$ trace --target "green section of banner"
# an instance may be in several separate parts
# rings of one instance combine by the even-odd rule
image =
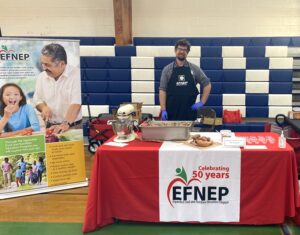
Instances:
[[[8,156],[21,154],[28,153],[41,152],[45,152],[45,136],[43,135],[34,135],[32,136],[26,136],[11,138],[6,138],[0,139],[0,156]]]

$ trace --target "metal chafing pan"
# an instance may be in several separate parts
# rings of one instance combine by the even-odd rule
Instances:
[[[140,125],[139,128],[141,129],[142,135],[142,139],[145,140],[186,140],[189,138],[191,129],[193,125],[193,121],[148,121],[150,122],[145,122]]]

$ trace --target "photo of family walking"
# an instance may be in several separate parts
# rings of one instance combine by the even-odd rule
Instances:
[[[37,188],[43,187],[47,187],[47,173],[46,168],[45,153],[32,153],[30,154],[20,155],[5,157],[0,157],[1,167],[2,174],[0,174],[0,193],[20,191]]]

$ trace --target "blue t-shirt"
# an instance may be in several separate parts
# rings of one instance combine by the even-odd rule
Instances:
[[[17,165],[21,167],[21,171],[23,172],[26,171],[26,166],[28,163],[24,161],[25,162],[21,162]]]
[[[21,169],[17,169],[16,172],[16,177],[21,177],[22,170]]]
[[[37,161],[36,167],[37,165],[37,170],[41,172],[43,172],[44,168],[44,163],[38,162]]]
[[[10,131],[15,131],[24,129],[30,127],[34,130],[32,131],[39,131],[40,129],[40,127],[38,119],[34,109],[30,104],[26,104],[22,106],[20,106],[18,111],[12,114],[7,123]],[[1,118],[2,118],[1,114],[0,117]]]

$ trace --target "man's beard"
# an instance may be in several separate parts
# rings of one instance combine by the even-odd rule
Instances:
[[[48,75],[52,74],[52,72],[51,71],[46,69],[45,71],[47,74]]]
[[[187,59],[184,57],[179,57],[178,55],[177,59],[181,61],[185,61]]]

